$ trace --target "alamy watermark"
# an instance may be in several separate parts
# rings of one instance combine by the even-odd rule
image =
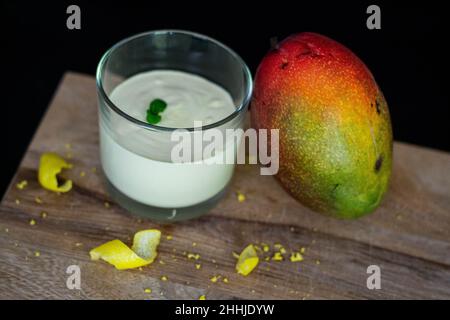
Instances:
[[[71,265],[67,267],[66,272],[66,273],[70,275],[68,276],[66,281],[66,285],[68,289],[72,290],[76,289],[77,290],[81,290],[81,270],[79,266],[77,265]]]
[[[66,21],[66,25],[69,30],[80,30],[81,28],[81,10],[79,6],[77,5],[71,5],[67,7],[66,12],[69,15]]]
[[[366,23],[366,25],[369,30],[380,29],[381,29],[381,10],[379,6],[377,5],[371,5],[367,7],[366,13],[371,15],[367,18]]]
[[[371,275],[367,278],[366,285],[369,290],[377,290],[381,289],[381,268],[377,265],[371,265],[367,267],[367,274]]]
[[[171,161],[174,163],[199,163],[211,165],[218,164],[261,164],[260,175],[275,175],[279,169],[279,129],[260,129],[258,130],[251,128],[244,130],[240,128],[229,128],[225,129],[213,128],[202,130],[202,121],[194,121],[194,131],[189,131],[185,129],[178,129],[172,132],[171,137],[171,141],[176,143],[171,150]]]

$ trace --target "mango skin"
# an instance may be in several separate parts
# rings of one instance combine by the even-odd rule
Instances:
[[[257,129],[279,128],[279,171],[276,177],[284,188],[294,197],[309,208],[339,218],[357,218],[375,210],[379,205],[388,188],[391,173],[393,140],[390,117],[387,103],[372,74],[360,59],[347,48],[335,41],[319,34],[309,33],[300,33],[287,38],[265,56],[258,68],[255,78],[254,93],[251,105],[251,116],[252,126]]]

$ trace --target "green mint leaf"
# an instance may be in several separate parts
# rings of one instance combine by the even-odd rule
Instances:
[[[164,101],[160,99],[155,99],[150,103],[149,108],[150,112],[154,114],[158,114],[166,109],[167,105],[168,104]]]
[[[161,120],[161,116],[157,114],[154,114],[150,112],[147,112],[147,116],[146,119],[149,124],[156,124],[160,122]]]

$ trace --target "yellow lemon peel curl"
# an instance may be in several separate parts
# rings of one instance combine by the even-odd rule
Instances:
[[[161,231],[154,229],[138,231],[134,236],[132,248],[130,248],[120,240],[113,240],[106,243],[95,248],[90,251],[90,256],[92,260],[97,260],[101,259],[115,266],[117,269],[122,270],[141,267],[152,263],[155,259],[157,255],[157,248],[159,244],[161,236]]]
[[[61,171],[63,169],[68,169],[72,168],[72,164],[66,162],[62,157],[55,153],[45,153],[41,155],[38,174],[38,179],[40,184],[46,189],[56,192],[67,192],[71,190],[72,186],[72,180],[66,180],[62,185],[58,186],[58,181],[57,176]]]

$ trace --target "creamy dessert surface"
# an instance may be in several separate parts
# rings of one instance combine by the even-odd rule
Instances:
[[[161,121],[156,125],[173,128],[185,128],[194,126],[194,121],[202,121],[204,125],[210,124],[218,121],[226,117],[235,111],[235,107],[230,94],[218,85],[200,76],[183,72],[171,70],[157,70],[137,74],[129,78],[117,86],[112,92],[110,96],[111,101],[123,111],[137,119],[146,122],[146,111],[151,101],[155,99],[163,99],[167,104],[167,108],[162,114]]]

